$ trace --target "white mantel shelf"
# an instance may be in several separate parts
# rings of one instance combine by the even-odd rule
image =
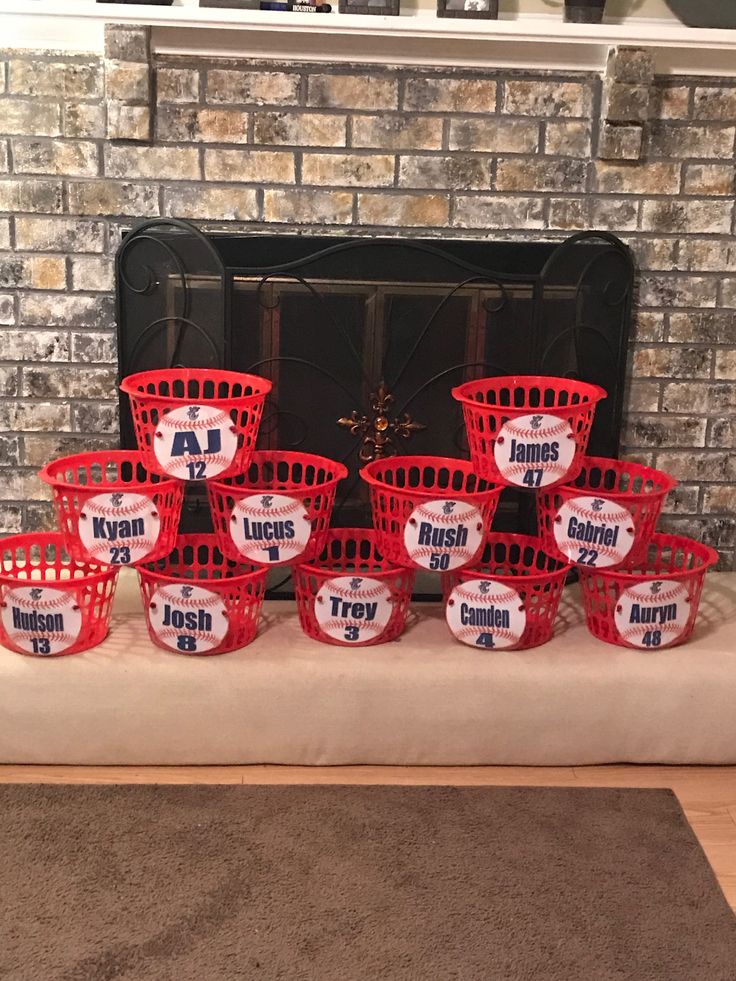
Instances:
[[[199,7],[192,5],[165,7],[150,5],[96,4],[86,0],[0,0],[0,28],[11,47],[45,47],[63,50],[101,50],[104,23],[145,24],[154,27],[154,47],[161,53],[229,54],[261,58],[420,65],[523,67],[602,70],[609,49],[620,45],[652,49],[660,74],[736,75],[736,31],[690,28],[671,20],[650,20],[632,17],[621,23],[592,24],[564,24],[560,13],[495,20],[438,19],[431,10],[413,10],[396,17],[337,14],[308,14]]]

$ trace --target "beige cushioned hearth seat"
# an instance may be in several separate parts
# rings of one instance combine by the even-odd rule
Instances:
[[[321,645],[302,636],[292,604],[267,603],[265,622],[255,643],[242,651],[208,658],[165,653],[149,644],[133,573],[122,572],[110,638],[93,652],[52,659],[24,657],[0,648],[0,762],[50,764],[486,764],[577,765],[615,762],[736,764],[736,575],[712,574],[707,579],[699,624],[691,643],[662,653],[622,650],[589,637],[572,587],[565,592],[556,637],[541,649],[512,653],[479,653],[450,639],[440,607],[422,607],[400,642],[361,650]]]

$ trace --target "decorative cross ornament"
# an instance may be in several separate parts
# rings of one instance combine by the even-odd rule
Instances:
[[[412,420],[408,413],[404,413],[399,419],[390,417],[391,407],[395,400],[394,396],[386,390],[385,382],[381,382],[376,392],[370,395],[370,414],[353,410],[350,416],[342,416],[336,423],[363,441],[358,455],[362,462],[369,462],[375,459],[394,455],[398,452],[397,442],[401,439],[409,439],[414,433],[426,429],[425,425]]]

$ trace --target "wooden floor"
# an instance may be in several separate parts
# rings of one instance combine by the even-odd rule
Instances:
[[[675,792],[714,869],[731,907],[736,911],[736,767],[686,767],[622,766],[540,768],[526,767],[399,767],[359,766],[337,767],[238,766],[221,767],[109,767],[11,766],[0,766],[0,783],[93,783],[272,784],[351,784],[458,785],[646,787],[667,787]]]

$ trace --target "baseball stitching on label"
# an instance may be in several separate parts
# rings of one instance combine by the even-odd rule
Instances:
[[[438,499],[417,505],[407,520],[404,531],[404,544],[409,557],[413,563],[427,569],[443,572],[467,565],[481,548],[484,536],[484,530],[482,513],[475,505],[462,500]]]
[[[180,653],[204,653],[220,645],[228,632],[229,623],[224,602],[219,594],[198,586],[177,583],[160,586],[155,589],[148,604],[147,613],[152,630],[158,640],[165,646]]]
[[[349,644],[375,640],[386,630],[393,612],[393,603],[390,589],[384,583],[370,577],[356,576],[340,576],[326,581],[317,592],[314,605],[315,617],[322,631],[332,638]]]
[[[494,459],[500,474],[509,484],[532,489],[559,482],[568,472],[575,456],[576,445],[571,425],[564,419],[547,413],[534,413],[507,420],[499,431],[494,444]]]
[[[2,623],[6,634],[13,645],[28,653],[46,656],[62,654],[76,643],[82,628],[82,614],[73,593],[48,587],[30,586],[10,589],[3,594]]]
[[[674,644],[684,632],[689,621],[691,610],[688,587],[684,583],[663,579],[653,579],[631,586],[622,592],[616,605],[614,620],[616,628],[621,638],[631,645],[646,650],[654,650]]]
[[[189,405],[174,409],[160,418],[152,441],[154,453],[159,464],[167,474],[182,480],[200,480],[215,477],[231,465],[238,447],[238,439],[229,413],[213,406]]]
[[[301,554],[308,545],[312,530],[307,511],[302,502],[287,495],[261,492],[241,499],[233,507],[229,529],[232,540],[242,555],[251,561],[266,564],[274,564],[291,561]]]
[[[453,635],[463,643],[478,649],[488,650],[511,648],[520,642],[526,626],[526,613],[520,593],[512,587],[494,580],[480,578],[458,583],[451,592],[446,604],[446,620]]]
[[[152,499],[145,495],[125,492],[110,492],[97,495],[86,500],[82,506],[78,526],[79,537],[88,554],[94,559],[112,564],[124,565],[140,561],[153,550],[158,540],[161,524],[159,515]]]
[[[615,502],[592,496],[580,496],[568,500],[559,509],[553,524],[555,541],[560,551],[573,563],[599,568],[614,566],[623,562],[633,547],[636,536],[633,516],[627,508]]]

